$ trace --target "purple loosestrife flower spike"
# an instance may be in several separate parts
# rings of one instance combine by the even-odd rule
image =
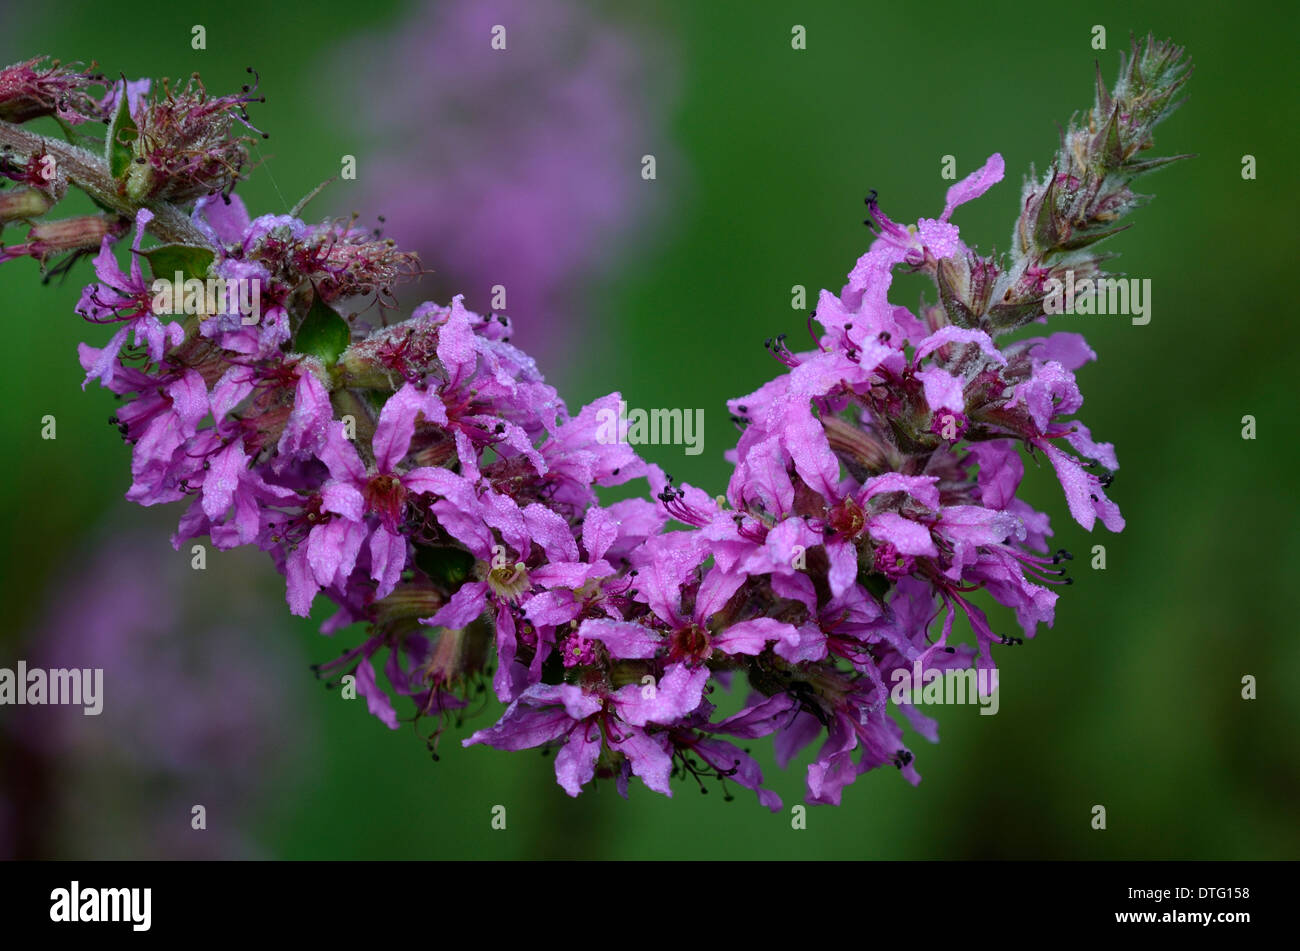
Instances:
[[[351,674],[371,713],[393,729],[404,719],[433,723],[427,739],[436,756],[443,727],[488,686],[507,707],[500,720],[463,740],[500,749],[554,748],[557,782],[571,796],[600,778],[626,793],[631,777],[668,796],[673,775],[741,784],[769,808],[781,808],[751,756],[731,741],[772,736],[779,764],[816,744],[805,782],[809,803],[838,803],[858,774],[887,764],[920,781],[902,723],[932,742],[938,730],[899,683],[971,671],[984,698],[996,688],[995,652],[1052,625],[1068,552],[1049,553],[1050,520],[1018,497],[1024,450],[1047,457],[1059,478],[1069,513],[1083,529],[1122,530],[1125,521],[1106,491],[1118,466],[1115,451],[1075,417],[1084,402],[1074,372],[1097,356],[1079,334],[1059,332],[1003,344],[1005,332],[1046,317],[1046,286],[1064,267],[1100,274],[1094,248],[1136,201],[1128,183],[1165,162],[1141,157],[1187,75],[1178,47],[1147,39],[1080,125],[1071,125],[1049,173],[1026,184],[1011,254],[995,260],[970,249],[953,220],[962,205],[994,189],[1005,173],[999,154],[949,189],[938,217],[897,224],[872,193],[867,202],[875,236],[839,291],[819,294],[813,350],[794,352],[781,336],[767,344],[781,374],[727,405],[742,430],[725,496],[676,482],[603,430],[621,403],[617,391],[571,413],[528,356],[511,343],[508,318],[474,313],[460,296],[387,324],[395,285],[421,272],[416,257],[345,220],[310,224],[290,214],[251,218],[231,190],[240,142],[231,129],[249,95],[209,99],[196,83],[180,94],[123,82],[104,160],[28,133],[14,122],[46,101],[26,91],[0,127],[6,174],[21,180],[32,159],[61,148],[68,179],[103,205],[113,226],[94,235],[96,277],[79,309],[90,322],[120,325],[107,345],[81,347],[82,367],[124,401],[113,420],[132,450],[130,498],[147,505],[189,498],[173,543],[207,535],[217,548],[256,545],[284,575],[290,611],[305,616],[322,596],[335,610],[321,629],[331,635],[364,624],[362,639],[318,672],[334,681]],[[160,277],[257,289],[177,314],[160,313],[140,258]],[[893,271],[901,265],[930,277],[938,298],[915,313],[888,300]],[[997,631],[971,596],[980,590],[1015,613],[1020,635]],[[645,495],[605,506],[596,490],[644,479]],[[716,686],[749,688],[738,710],[722,716],[712,698]],[[129,268],[116,265],[113,245],[134,225]],[[146,160],[144,173],[113,165],[115,146]],[[970,625],[974,644],[958,643],[957,619]],[[206,154],[171,163],[182,146]]]

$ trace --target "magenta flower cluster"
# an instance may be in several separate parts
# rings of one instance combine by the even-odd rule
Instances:
[[[995,669],[995,648],[1020,643],[1052,620],[1066,552],[1048,553],[1049,519],[1016,496],[1024,470],[1021,449],[1044,456],[1058,474],[1070,514],[1084,529],[1125,524],[1107,493],[1116,454],[1075,418],[1083,401],[1073,372],[1095,356],[1078,333],[1055,333],[1002,344],[998,336],[1044,318],[1045,286],[1064,269],[1100,271],[1089,248],[1136,199],[1127,183],[1152,163],[1136,159],[1184,78],[1177,47],[1150,42],[1127,63],[1113,96],[1102,87],[1086,125],[1070,128],[1044,181],[1027,183],[1011,255],[983,258],[962,242],[953,212],[1003,179],[1000,155],[949,189],[941,215],[900,226],[867,199],[874,239],[839,293],[821,292],[803,350],[769,340],[781,374],[728,406],[741,431],[725,496],[678,483],[599,430],[621,400],[615,392],[571,414],[528,356],[510,344],[508,318],[425,303],[406,321],[367,327],[337,311],[347,301],[382,298],[412,264],[396,247],[344,221],[312,226],[292,216],[249,217],[237,196],[214,194],[193,201],[186,222],[163,224],[164,253],[154,257],[141,240],[176,203],[137,208],[131,266],[121,271],[105,233],[80,310],[90,320],[120,327],[107,347],[81,347],[86,373],[126,400],[114,419],[132,450],[130,498],[145,505],[189,499],[174,543],[206,537],[219,549],[251,544],[268,553],[286,580],[289,609],[305,617],[321,593],[335,606],[326,633],[365,623],[365,639],[321,670],[335,681],[350,676],[373,714],[394,729],[400,718],[394,699],[439,723],[430,743],[487,683],[507,708],[498,722],[463,741],[503,749],[554,748],[556,780],[572,796],[600,776],[626,790],[631,777],[668,796],[673,774],[728,779],[780,809],[743,741],[771,736],[781,765],[817,742],[806,780],[808,802],[835,803],[859,774],[886,764],[919,781],[899,716],[933,742],[936,723],[889,692],[897,670]],[[262,313],[211,309],[173,323],[159,317],[139,260],[187,264],[202,278],[258,283]],[[903,266],[932,277],[940,299],[914,313],[887,299],[893,272]],[[978,591],[1015,612],[1020,634],[996,630],[972,597]],[[597,489],[644,478],[649,496],[602,505]],[[720,689],[743,688],[737,711],[719,714]],[[124,196],[123,178],[105,185],[89,176],[89,186]],[[957,622],[973,630],[974,645],[956,641]]]

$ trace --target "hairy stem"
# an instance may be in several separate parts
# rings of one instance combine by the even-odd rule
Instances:
[[[70,181],[103,207],[133,220],[139,207],[120,193],[104,159],[80,147],[34,133],[6,121],[0,120],[0,154],[10,163],[24,165],[30,162],[33,156],[50,155]],[[155,215],[146,229],[162,242],[206,246],[208,241],[192,224],[184,211],[171,203],[159,201],[145,204]]]

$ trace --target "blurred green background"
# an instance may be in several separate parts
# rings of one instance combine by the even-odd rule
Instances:
[[[943,203],[940,157],[952,153],[963,176],[1000,150],[1009,178],[956,215],[968,243],[1006,248],[1023,172],[1050,159],[1060,123],[1091,103],[1093,58],[1110,81],[1131,31],[1173,35],[1197,63],[1187,104],[1156,133],[1158,154],[1199,153],[1142,183],[1158,197],[1113,244],[1118,269],[1153,282],[1152,323],[1136,328],[1125,318],[1075,317],[1100,359],[1079,372],[1087,402],[1081,415],[1097,438],[1115,442],[1122,467],[1111,493],[1129,522],[1122,535],[1090,537],[1071,521],[1050,469],[1028,473],[1026,497],[1052,516],[1056,543],[1075,552],[1076,584],[1062,593],[1055,626],[1018,651],[1002,651],[1002,709],[992,718],[968,708],[939,709],[940,745],[909,735],[924,782],[912,789],[891,769],[861,776],[838,808],[812,808],[805,831],[792,831],[788,807],[802,799],[804,761],[777,773],[763,741],[753,743],[787,811],[769,815],[742,789],[732,803],[680,783],[671,802],[634,783],[628,803],[604,786],[571,801],[553,782],[552,759],[457,746],[465,731],[449,731],[436,764],[408,728],[390,733],[355,704],[317,686],[306,667],[357,641],[349,631],[327,640],[277,602],[277,578],[229,598],[264,597],[269,624],[301,654],[301,682],[287,684],[278,716],[311,728],[311,753],[266,776],[269,794],[248,834],[266,855],[287,858],[1300,858],[1300,721],[1295,413],[1296,95],[1294,11],[1280,4],[1180,1],[1060,5],[810,3],[681,1],[639,8],[637,16],[676,42],[676,103],[654,189],[662,211],[661,240],[584,285],[595,329],[569,342],[569,362],[546,372],[573,407],[616,388],[635,406],[705,407],[705,454],[687,458],[677,446],[644,449],[678,478],[722,491],[729,469],[721,454],[735,444],[723,400],[749,392],[778,371],[761,340],[780,331],[802,340],[804,317],[790,308],[791,285],[837,289],[868,241],[861,198],[873,186],[896,221],[937,214]],[[239,190],[255,213],[281,210],[337,170],[340,153],[365,154],[350,117],[323,98],[324,84],[363,79],[368,63],[329,55],[350,33],[397,25],[403,5],[319,0],[310,4],[208,5],[53,3],[0,7],[0,62],[46,53],[134,77],[202,74],[210,90],[237,88],[253,63],[270,102],[256,109],[267,165]],[[58,588],[129,484],[128,451],[105,420],[114,404],[106,390],[81,390],[75,343],[106,338],[71,314],[89,265],[63,283],[41,288],[34,261],[0,267],[6,341],[0,423],[8,458],[0,473],[4,624],[0,657],[10,658],[42,607],[34,593]],[[345,190],[331,190],[311,209],[317,214],[351,212]],[[1086,567],[1091,545],[1106,545],[1106,571]],[[190,49],[190,26],[207,26],[208,50]],[[897,302],[913,306],[920,286],[899,280]],[[58,417],[58,440],[40,439],[42,415]],[[1094,23],[1108,28],[1107,51],[1090,48]],[[1258,700],[1240,698],[1244,674],[1258,677]],[[1257,157],[1258,180],[1241,179],[1242,155]],[[1107,807],[1108,829],[1090,828],[1093,804]],[[807,50],[791,50],[793,24],[807,27]],[[508,807],[508,829],[491,829],[493,805]],[[1241,439],[1243,415],[1257,418],[1258,439]],[[243,559],[274,575],[255,553],[211,554]],[[593,4],[591,16],[625,15]],[[562,318],[513,313],[523,322]],[[491,723],[494,703],[472,725]]]

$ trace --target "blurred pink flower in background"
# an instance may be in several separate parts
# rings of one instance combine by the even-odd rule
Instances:
[[[249,557],[207,549],[205,570],[192,569],[190,552],[173,552],[157,519],[138,520],[131,530],[112,532],[67,556],[72,567],[55,581],[40,619],[19,640],[19,654],[2,662],[11,669],[22,658],[30,669],[103,668],[102,713],[88,717],[81,706],[6,706],[0,732],[6,766],[0,805],[0,858],[260,858],[248,830],[280,769],[292,763],[310,738],[303,717],[282,715],[299,704],[298,688],[311,683],[305,658],[294,654],[294,640],[275,628],[274,588],[269,596]],[[205,806],[206,829],[191,828],[192,806]]]
[[[583,322],[591,317],[578,286],[636,238],[642,239],[666,183],[642,179],[642,156],[655,155],[657,176],[672,161],[665,122],[674,94],[675,70],[664,40],[640,23],[619,23],[571,0],[453,0],[416,5],[393,29],[348,44],[335,59],[352,65],[338,96],[354,105],[349,118],[366,145],[358,156],[357,191],[347,193],[354,207],[385,216],[384,234],[419,252],[430,274],[420,289],[404,292],[403,300],[446,299],[463,292],[468,308],[485,314],[496,309],[513,317],[517,344],[535,357],[548,375],[564,363],[559,355],[579,339]],[[498,307],[492,292],[497,284],[506,288],[506,306]]]

